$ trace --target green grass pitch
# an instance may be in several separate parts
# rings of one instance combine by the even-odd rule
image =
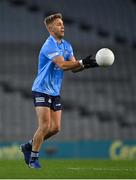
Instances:
[[[0,179],[26,179],[24,178],[31,179],[62,179],[87,179],[85,178],[92,179],[90,178],[97,179],[101,179],[105,178],[110,179],[114,178],[119,179],[127,179],[136,178],[136,161],[126,160],[122,161],[102,160],[72,160],[49,160],[44,159],[40,160],[42,167],[40,170],[31,169],[26,166],[23,161],[24,160],[0,160]]]

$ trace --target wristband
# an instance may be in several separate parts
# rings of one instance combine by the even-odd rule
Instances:
[[[83,62],[84,61],[80,60],[78,61],[83,68],[84,68]]]

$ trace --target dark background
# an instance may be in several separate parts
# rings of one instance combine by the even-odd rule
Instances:
[[[115,62],[112,67],[107,68],[89,69],[83,72],[76,74],[67,71],[63,82],[62,95],[64,110],[62,118],[62,131],[53,139],[58,141],[67,140],[89,140],[136,139],[136,83],[135,83],[136,69],[136,1],[128,0],[63,0],[1,0],[0,3],[0,141],[21,140],[29,140],[32,136],[36,127],[36,118],[31,95],[31,87],[37,72],[38,54],[41,47],[44,42],[49,35],[43,23],[45,17],[50,14],[58,12],[62,13],[65,26],[65,39],[71,43],[76,57],[80,59],[90,54],[95,54],[101,48],[106,47],[111,48],[115,55]]]

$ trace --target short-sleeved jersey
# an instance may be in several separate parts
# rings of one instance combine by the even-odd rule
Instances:
[[[49,95],[56,96],[60,95],[60,91],[63,78],[63,70],[56,65],[53,61],[54,58],[58,56],[63,56],[65,61],[68,61],[73,55],[73,50],[70,44],[71,43],[69,43],[63,39],[62,38],[61,43],[58,43],[53,36],[50,35],[43,45],[41,49],[39,54],[38,71],[36,79],[35,79],[32,87],[32,91],[34,91],[44,93]]]

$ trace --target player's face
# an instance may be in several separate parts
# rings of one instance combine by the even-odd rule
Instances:
[[[62,39],[64,36],[64,25],[62,19],[58,18],[55,20],[54,21],[52,25],[52,31],[55,37],[59,39]]]

